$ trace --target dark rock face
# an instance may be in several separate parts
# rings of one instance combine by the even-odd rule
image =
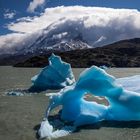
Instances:
[[[88,67],[92,65],[94,65],[99,66],[104,65],[112,67],[140,67],[140,38],[134,38],[136,39],[131,39],[117,42],[103,47],[93,48],[90,49],[76,50],[64,52],[60,52],[56,51],[54,53],[57,55],[61,56],[63,60],[71,64],[73,68],[74,66],[75,68],[82,67]],[[48,53],[42,55],[36,56],[34,56],[22,62],[20,62],[14,65],[14,66],[23,67],[43,67],[47,65],[48,63],[48,58],[51,54],[53,52],[48,52]]]

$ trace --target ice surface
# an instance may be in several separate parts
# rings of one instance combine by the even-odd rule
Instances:
[[[59,130],[57,130],[53,132],[53,129],[52,124],[51,126],[47,118],[46,120],[45,120],[44,119],[41,123],[40,129],[39,129],[38,133],[40,137],[40,138],[44,138],[47,137],[49,139],[54,138],[58,138],[63,136],[67,136],[68,135],[74,131],[75,131],[75,127],[71,126],[65,126],[63,127]]]
[[[95,66],[91,66],[93,67],[87,69],[81,73],[78,81],[74,84],[70,86],[66,87],[57,94],[53,95],[50,99],[50,104],[46,112],[46,118],[47,118],[50,111],[56,107],[60,105],[62,105],[61,115],[61,119],[67,122],[73,122],[74,126],[75,127],[86,124],[91,124],[104,120],[129,121],[136,120],[140,120],[140,93],[135,92],[126,90],[117,82],[121,82],[125,81],[126,83],[127,78],[125,79],[119,79],[116,83],[116,78],[108,74],[102,69]],[[90,94],[95,96],[104,97],[108,100],[109,104],[109,106],[102,105],[97,103],[93,101],[87,101],[84,99],[84,95],[88,93],[90,93]],[[44,128],[41,127],[39,131],[41,132],[41,131],[45,132]],[[55,132],[52,132],[51,134],[52,138]],[[65,129],[65,133],[67,134],[67,129]],[[131,81],[132,76],[129,80]],[[61,132],[60,135],[58,136],[61,136]],[[128,82],[126,85],[127,86]]]
[[[127,77],[121,78],[119,78],[116,80],[118,84],[121,84],[124,88],[125,89],[136,92],[139,92],[140,94],[140,75],[136,75],[134,76]]]
[[[39,74],[34,76],[31,80],[32,81],[32,85],[29,91],[34,92],[38,92],[43,91],[49,89],[60,89],[70,85],[74,83],[75,81],[75,79],[72,71],[71,68],[70,64],[67,63],[62,61],[60,57],[53,54],[52,54],[50,58],[49,59],[49,65],[44,68],[43,68]]]

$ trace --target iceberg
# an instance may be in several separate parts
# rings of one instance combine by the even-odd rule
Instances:
[[[135,121],[133,120],[139,121],[140,119],[140,93],[132,91],[126,90],[122,85],[118,83],[115,77],[110,75],[100,68],[95,66],[92,66],[92,67],[85,70],[81,73],[78,81],[72,85],[66,87],[56,94],[51,96],[50,99],[50,103],[46,111],[46,121],[41,123],[41,128],[40,126],[39,133],[41,138],[46,137],[50,138],[54,138],[62,136],[67,135],[74,131],[79,126],[83,125],[92,124],[105,120],[110,121],[110,120],[123,121]],[[73,122],[73,124],[72,129],[67,129],[68,126],[59,130],[54,131],[52,126],[51,128],[49,123],[48,118],[50,111],[59,106],[61,105],[62,107],[60,115],[62,121],[63,120],[66,122]],[[103,97],[108,101],[109,105],[105,105],[99,104],[93,101],[87,101],[84,97],[87,93],[92,95],[95,96]],[[127,79],[119,79],[119,82],[125,80]],[[57,136],[56,134],[55,132],[57,132]],[[43,125],[46,124],[45,126]]]
[[[70,64],[67,63],[62,61],[60,57],[53,54],[52,54],[48,60],[49,61],[49,65],[43,68],[39,74],[31,78],[32,84],[33,85],[29,88],[29,92],[39,92],[44,91],[48,89],[61,89],[65,87],[73,84],[74,82],[75,84],[75,79],[72,71],[71,68]]]

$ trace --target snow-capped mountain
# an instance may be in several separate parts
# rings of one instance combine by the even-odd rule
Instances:
[[[63,41],[64,40],[52,39],[48,39],[46,38],[42,39],[43,37],[41,38],[40,36],[33,44],[29,46],[22,49],[22,52],[21,49],[19,53],[24,53],[24,55],[27,54],[39,54],[46,53],[48,51],[59,51],[61,52],[74,50],[85,49],[91,48],[92,47],[88,45],[88,44],[77,38]]]
[[[66,37],[60,38],[53,35],[51,37],[43,33],[40,33],[36,35],[39,36],[34,38],[34,39],[31,38],[30,40],[30,35],[28,39],[29,40],[25,40],[24,43],[18,44],[14,47],[10,48],[0,48],[0,52],[1,50],[3,56],[3,54],[16,55],[24,55],[33,54],[35,55],[45,53],[49,51],[59,51],[61,52],[74,50],[81,49],[87,49],[92,47],[82,39],[79,35],[75,37]],[[10,53],[7,53],[8,52]]]
[[[85,35],[80,31],[82,30],[78,29],[79,24],[68,24],[64,26],[64,24],[60,25],[62,26],[60,27],[55,28],[55,23],[52,24],[44,29],[38,31],[31,34],[29,34],[25,36],[23,35],[21,40],[14,44],[15,45],[11,47],[9,46],[1,47],[0,50],[0,54],[6,54],[8,51],[10,56],[10,54],[15,55],[28,55],[35,54],[33,55],[41,54],[45,53],[49,51],[58,51],[62,52],[63,51],[67,51],[91,48],[93,46],[87,41],[89,40],[84,38]]]
[[[80,49],[87,49],[92,47],[83,39],[83,34],[78,31],[75,30],[75,27],[72,26],[68,28],[69,27],[66,27],[58,31],[58,29],[52,29],[53,25],[52,25],[42,30],[38,33],[34,33],[39,37],[36,37],[36,39],[30,41],[30,42],[28,45],[27,43],[23,44],[23,45],[20,50],[16,51],[16,54],[25,54],[23,55],[30,54],[39,54],[46,53],[48,51],[60,51],[60,52],[64,51],[68,51]]]

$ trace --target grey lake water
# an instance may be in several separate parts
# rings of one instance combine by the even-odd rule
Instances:
[[[31,84],[31,80],[30,82],[31,77],[38,73],[40,70],[40,68],[15,68],[7,66],[1,66],[0,69],[0,140],[36,140],[36,130],[39,124],[43,117],[45,109],[48,104],[48,98],[44,94],[40,94],[28,96],[19,96],[21,97],[13,96],[6,96],[5,93],[16,89],[27,89]],[[104,122],[97,125],[82,127],[84,128],[79,128],[79,131],[70,135],[66,137],[60,138],[58,139],[65,140],[120,140],[140,140],[140,122],[129,122],[125,123],[121,122]],[[113,75],[118,78],[119,77],[123,77],[135,75],[140,75],[140,68],[112,68],[107,70],[108,73]],[[80,68],[76,69],[73,69],[74,74],[77,79],[81,71],[85,70]]]

